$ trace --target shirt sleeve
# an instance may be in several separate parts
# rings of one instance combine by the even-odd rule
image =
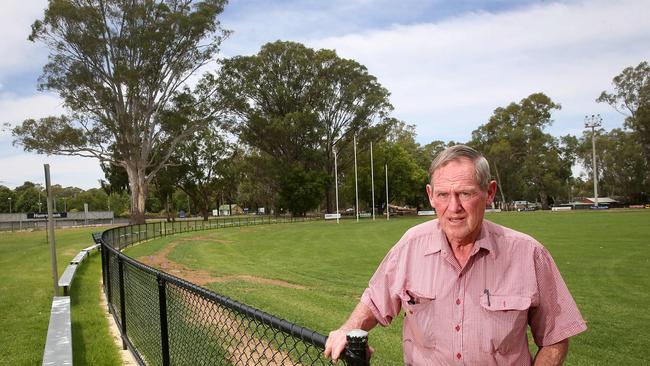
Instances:
[[[535,249],[535,271],[539,301],[537,305],[531,309],[529,321],[535,342],[539,347],[552,345],[586,330],[586,325],[558,269],[549,252],[543,246]]]
[[[383,326],[389,325],[401,309],[401,300],[394,291],[398,275],[396,270],[397,268],[398,257],[396,248],[393,248],[386,256],[383,260],[370,280],[368,286],[362,295],[361,302],[368,306],[379,323]]]

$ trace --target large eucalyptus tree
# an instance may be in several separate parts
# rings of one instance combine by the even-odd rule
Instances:
[[[136,0],[50,0],[42,20],[33,23],[30,40],[44,43],[50,50],[49,58],[39,82],[39,89],[54,91],[60,95],[69,113],[40,119],[28,119],[14,129],[15,143],[23,146],[25,150],[48,154],[71,155],[98,158],[100,162],[123,167],[127,172],[132,201],[132,222],[143,223],[147,187],[158,171],[166,165],[169,156],[178,144],[206,125],[209,118],[201,116],[178,123],[169,123],[159,117],[170,101],[200,67],[213,60],[223,39],[229,33],[221,28],[217,17],[223,10],[226,0]]]

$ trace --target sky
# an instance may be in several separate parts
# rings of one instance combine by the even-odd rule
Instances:
[[[394,107],[392,116],[415,126],[418,143],[425,144],[435,140],[466,142],[471,139],[471,132],[488,121],[494,109],[519,101],[532,93],[543,92],[563,108],[552,115],[554,123],[547,131],[555,136],[570,134],[580,136],[584,130],[585,115],[601,114],[605,130],[622,127],[625,116],[595,100],[603,90],[612,90],[612,78],[625,68],[650,60],[650,23],[646,20],[650,9],[650,0],[591,1],[467,0],[335,0],[323,1],[274,0],[231,0],[220,18],[223,27],[234,32],[223,44],[219,58],[256,54],[264,43],[280,40],[301,42],[309,47],[334,49],[340,57],[353,59],[364,65],[391,94],[390,100]],[[37,91],[37,81],[47,60],[48,50],[41,44],[27,41],[31,24],[42,16],[47,0],[30,0],[25,2],[1,1],[0,9],[0,122],[14,126],[29,118],[38,118],[66,113],[57,94]],[[103,175],[97,159],[40,155],[23,151],[22,146],[15,146],[9,129],[0,130],[0,184],[13,188],[27,181],[44,184],[44,164],[50,164],[52,183],[86,189],[98,187]]]

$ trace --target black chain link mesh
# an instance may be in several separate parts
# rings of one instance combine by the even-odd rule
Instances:
[[[331,361],[323,356],[325,336],[235,301],[139,263],[118,251],[136,242],[181,232],[228,227],[314,220],[314,218],[263,217],[218,219],[206,222],[196,221],[179,221],[172,223],[154,223],[115,228],[102,233],[102,244],[111,248],[105,248],[103,269],[108,272],[104,277],[109,307],[122,331],[126,322],[124,338],[135,353],[139,363],[154,365],[332,365]],[[124,305],[120,296],[119,261],[122,265]],[[122,315],[121,305],[126,309]]]
[[[154,365],[162,365],[160,321],[160,316],[156,275],[145,271],[130,264],[124,263],[124,279],[126,308],[125,308],[127,335],[133,345],[136,345],[136,349],[140,356],[147,364]]]

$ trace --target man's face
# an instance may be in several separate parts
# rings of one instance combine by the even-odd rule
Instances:
[[[435,208],[440,225],[450,243],[463,244],[473,243],[480,231],[486,205],[493,200],[496,189],[496,182],[490,182],[487,191],[482,190],[476,180],[474,163],[468,159],[453,160],[434,172],[431,183],[426,188],[431,205]]]

